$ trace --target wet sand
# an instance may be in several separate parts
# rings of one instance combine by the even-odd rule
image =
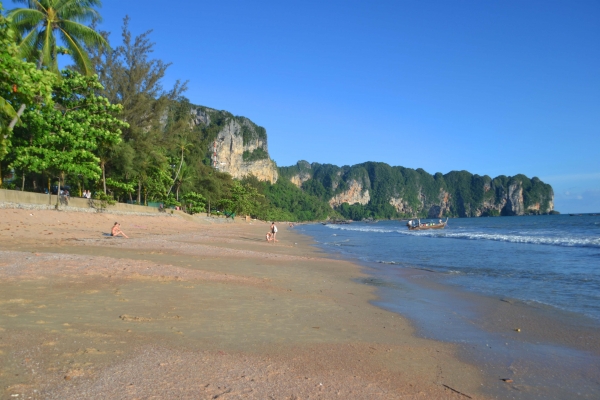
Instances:
[[[458,346],[417,337],[408,320],[369,304],[377,299],[372,286],[355,283],[366,278],[358,265],[333,258],[314,249],[311,241],[280,224],[276,245],[263,240],[269,224],[258,222],[219,223],[200,217],[162,215],[151,217],[0,209],[0,398],[86,399],[99,398],[129,399],[142,398],[278,399],[331,398],[358,399],[452,399],[481,398],[484,378],[478,368],[458,358]],[[104,236],[116,220],[131,239]]]
[[[541,304],[533,304],[510,298],[483,295],[478,293],[465,291],[447,284],[443,274],[416,268],[405,268],[398,272],[403,278],[395,281],[372,277],[365,279],[365,283],[379,288],[378,293],[380,297],[374,304],[408,317],[413,323],[419,336],[456,344],[460,347],[459,356],[464,361],[478,365],[483,373],[483,391],[491,397],[505,399],[599,399],[600,392],[600,322],[582,315],[561,310]],[[501,379],[511,379],[508,383]]]

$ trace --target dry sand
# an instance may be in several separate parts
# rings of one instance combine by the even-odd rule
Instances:
[[[83,399],[107,398],[116,399],[176,398],[181,399],[397,399],[453,399],[480,398],[481,375],[478,368],[458,360],[454,345],[418,338],[406,319],[368,304],[375,298],[372,287],[354,282],[363,276],[358,265],[334,259],[312,248],[310,240],[281,225],[276,245],[263,240],[269,225],[261,222],[211,223],[210,219],[177,215],[151,217],[0,209],[0,398]],[[103,236],[117,220],[130,239]]]

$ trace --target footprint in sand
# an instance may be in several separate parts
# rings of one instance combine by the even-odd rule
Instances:
[[[96,355],[107,354],[103,351],[101,351],[95,348],[86,348],[84,352],[82,353],[87,354]]]
[[[31,300],[26,299],[22,299],[18,298],[16,299],[12,299],[8,300],[8,303],[15,304],[24,304],[31,303]]]

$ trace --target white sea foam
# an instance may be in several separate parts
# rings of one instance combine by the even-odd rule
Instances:
[[[432,230],[424,231],[415,231],[377,228],[361,226],[333,225],[326,225],[328,228],[351,231],[355,231],[375,233],[398,233],[404,235],[427,237],[444,238],[475,240],[487,240],[518,243],[548,245],[572,247],[589,247],[600,248],[600,237],[577,237],[573,236],[569,237],[561,236],[535,235],[528,235],[525,231],[518,234],[510,233],[489,233],[473,231]]]

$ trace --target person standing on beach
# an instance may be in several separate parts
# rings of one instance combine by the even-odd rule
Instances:
[[[272,235],[271,235],[273,242],[277,242],[278,240],[276,238],[277,228],[274,221],[273,223],[272,221],[271,227],[271,231]]]

